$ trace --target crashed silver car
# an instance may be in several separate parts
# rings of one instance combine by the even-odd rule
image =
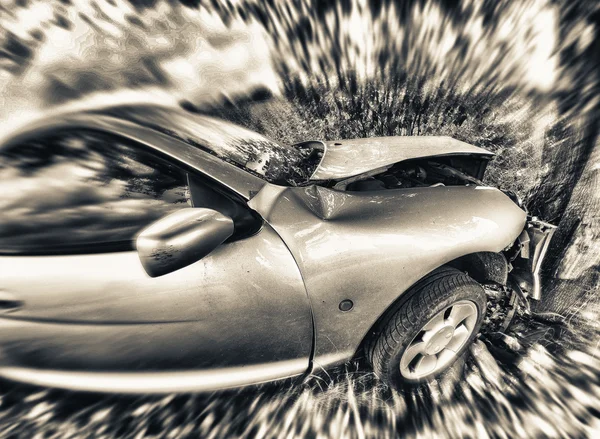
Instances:
[[[442,374],[469,346],[477,335],[487,308],[483,285],[512,286],[521,296],[539,299],[539,269],[554,227],[528,217],[516,196],[481,183],[491,152],[448,137],[394,137],[331,141],[310,141],[286,147],[248,130],[214,118],[155,106],[122,106],[53,115],[4,137],[0,151],[0,377],[45,386],[93,391],[146,393],[214,390],[301,376],[346,362],[362,352],[378,376],[392,385],[421,382]]]

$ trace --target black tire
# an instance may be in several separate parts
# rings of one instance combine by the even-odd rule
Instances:
[[[367,346],[366,351],[367,357],[376,375],[384,381],[393,386],[422,383],[442,374],[465,352],[477,336],[486,312],[486,294],[481,285],[464,273],[451,267],[441,267],[431,273],[416,284],[411,289],[405,293],[407,298],[384,316],[373,339]],[[400,361],[406,349],[415,341],[417,336],[423,333],[424,326],[435,317],[459,301],[470,301],[476,306],[478,312],[474,329],[460,350],[456,353],[456,357],[442,370],[437,371],[431,376],[424,378],[409,378],[400,373]],[[471,322],[476,320],[473,316]]]

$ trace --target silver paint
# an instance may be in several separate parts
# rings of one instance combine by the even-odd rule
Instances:
[[[263,364],[207,370],[202,369],[160,372],[114,372],[64,371],[41,369],[32,369],[21,367],[0,366],[0,376],[17,381],[21,381],[42,386],[49,386],[67,389],[100,392],[118,392],[136,394],[154,394],[180,392],[194,392],[211,391],[258,384],[271,381],[299,376],[304,372],[306,365],[302,359],[277,362],[270,362]]]
[[[350,359],[367,332],[385,310],[414,283],[434,269],[458,257],[479,251],[499,252],[514,241],[525,225],[526,214],[499,190],[487,187],[441,187],[388,190],[375,193],[341,192],[316,186],[284,189],[268,185],[249,203],[282,236],[298,263],[311,299],[316,330],[315,363],[323,367]],[[341,312],[337,306],[344,299],[353,300],[354,306],[350,312]]]
[[[384,168],[400,161],[426,157],[454,155],[473,155],[491,158],[494,154],[482,148],[445,136],[397,136],[395,137],[376,137],[360,139],[352,139],[326,142],[325,153],[318,167],[312,175],[310,180],[334,180],[352,177],[376,169]]]
[[[302,360],[304,370],[308,369],[313,335],[310,305],[299,270],[284,243],[266,224],[259,233],[246,239],[224,244],[197,263],[158,278],[151,278],[145,273],[136,252],[131,252],[62,256],[0,256],[3,289],[23,302],[23,307],[0,317],[1,363],[35,369],[73,369],[102,371],[208,369],[260,364],[272,361]]]
[[[234,233],[234,225],[233,220],[214,210],[203,208],[184,208],[170,214],[158,220],[140,232],[136,240],[136,247],[140,261],[145,270],[151,277],[155,277],[170,273],[198,261],[215,249]]]

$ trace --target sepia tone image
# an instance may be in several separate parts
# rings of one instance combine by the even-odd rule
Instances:
[[[554,438],[599,437],[600,425],[600,2],[585,0],[0,0],[0,438]]]

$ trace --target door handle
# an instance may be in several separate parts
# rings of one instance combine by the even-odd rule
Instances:
[[[23,301],[19,300],[13,295],[5,291],[0,290],[0,313],[11,312],[16,310],[22,307],[24,303]]]

